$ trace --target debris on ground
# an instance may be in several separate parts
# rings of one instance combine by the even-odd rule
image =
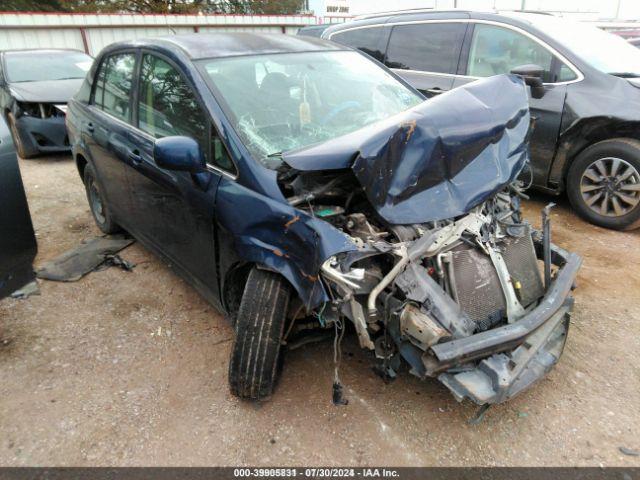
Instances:
[[[624,454],[630,456],[636,456],[634,457],[640,456],[640,451],[631,449],[621,446],[620,448],[619,446],[619,451]]]
[[[12,298],[20,299],[24,299],[29,297],[32,295],[40,295],[40,290],[36,280],[35,280],[23,286],[23,287],[18,290],[14,291],[11,295]]]
[[[118,266],[130,271],[133,265],[121,259],[116,253],[133,243],[135,239],[120,235],[97,237],[83,242],[77,247],[62,254],[45,264],[36,271],[36,276],[42,279],[67,282],[77,281],[88,273],[95,270],[104,265],[109,266]]]

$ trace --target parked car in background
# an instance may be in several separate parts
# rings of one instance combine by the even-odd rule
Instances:
[[[530,144],[533,185],[545,191],[555,193],[566,192],[575,210],[588,221],[607,228],[630,229],[640,225],[640,52],[622,39],[592,26],[573,22],[546,14],[509,12],[502,14],[465,11],[427,11],[374,16],[331,27],[322,33],[324,38],[362,50],[400,75],[427,96],[433,97],[482,78],[509,72],[520,66],[537,66],[544,85],[544,95],[530,99],[530,107],[535,123]]]
[[[18,164],[18,160],[9,129],[4,118],[0,117],[0,299],[9,295],[35,279],[33,267],[33,261],[37,252],[37,244],[29,209]]]
[[[167,261],[218,308],[232,317],[236,332],[229,365],[229,384],[234,395],[257,400],[271,396],[280,371],[283,346],[306,330],[316,328],[339,334],[347,320],[353,322],[361,347],[376,352],[386,376],[393,374],[404,360],[419,378],[438,377],[460,401],[467,397],[480,404],[502,403],[538,381],[559,360],[567,334],[572,288],[581,258],[549,244],[549,234],[534,233],[520,215],[518,176],[528,159],[527,138],[530,120],[526,89],[522,77],[502,75],[464,86],[449,95],[429,102],[399,77],[360,52],[312,37],[238,33],[188,35],[113,44],[101,52],[79,93],[70,101],[67,121],[73,152],[95,221],[105,234],[124,228]],[[537,259],[544,260],[545,280],[541,278]]]
[[[321,37],[322,33],[333,24],[323,24],[321,25],[314,25],[303,27],[298,30],[297,35],[317,37]]]
[[[0,51],[0,108],[9,125],[16,149],[21,158],[30,158],[42,153],[69,152],[70,148],[65,126],[65,115],[67,102],[78,90],[93,60],[90,56],[75,50],[45,49],[28,50]]]

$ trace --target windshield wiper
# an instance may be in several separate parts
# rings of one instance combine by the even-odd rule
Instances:
[[[636,78],[640,77],[640,73],[630,72],[607,72],[611,75],[616,76],[622,78]]]
[[[278,151],[267,155],[267,158],[278,157],[282,157],[283,153],[282,151]]]

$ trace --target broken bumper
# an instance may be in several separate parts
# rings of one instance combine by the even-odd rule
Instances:
[[[435,345],[423,359],[428,375],[438,375],[438,379],[449,388],[459,401],[468,398],[479,405],[500,403],[513,397],[530,386],[545,375],[557,362],[563,350],[569,325],[569,315],[574,302],[570,295],[577,273],[582,261],[580,256],[552,246],[551,255],[552,263],[561,267],[539,305],[517,322],[467,337]],[[467,368],[470,361],[482,359],[474,368]]]
[[[24,115],[17,119],[16,125],[20,135],[20,139],[25,147],[25,150],[31,153],[44,153],[67,152],[71,151],[66,129],[64,116],[52,117],[43,119]]]

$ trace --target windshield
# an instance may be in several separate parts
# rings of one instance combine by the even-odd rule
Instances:
[[[7,75],[7,79],[10,83],[23,82],[56,80],[84,78],[93,61],[91,57],[81,52],[69,51],[42,51],[32,52],[5,52],[5,64]]]
[[[279,156],[282,152],[307,146],[341,136],[403,111],[422,102],[423,98],[410,90],[379,66],[358,53],[349,51],[324,51],[235,57],[203,61],[204,70],[220,94],[236,130],[252,154],[271,169],[280,163]]]
[[[535,19],[534,24],[544,32],[562,44],[593,67],[605,73],[627,76],[640,76],[640,50],[634,47],[619,36],[609,33],[591,25],[550,17]]]

